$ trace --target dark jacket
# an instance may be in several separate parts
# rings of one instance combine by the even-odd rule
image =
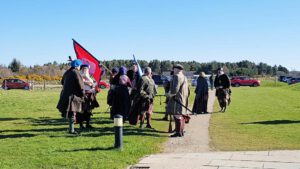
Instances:
[[[227,89],[225,88],[230,88],[231,85],[229,77],[225,74],[221,74],[223,75],[217,75],[214,82],[214,85],[216,88],[222,86],[222,88]]]
[[[123,85],[118,85],[120,86],[116,86],[114,90],[112,90],[111,94],[113,95],[112,100],[111,117],[112,117],[117,114],[121,114],[125,120],[127,116],[128,116],[131,105],[130,98],[127,86]]]
[[[195,91],[196,95],[200,95],[198,96],[205,94],[203,93],[208,93],[208,84],[206,78],[202,77],[199,77],[197,80],[197,85]]]
[[[127,76],[128,76],[133,86],[132,86],[135,90],[138,84],[141,79],[141,78],[138,73],[139,72],[135,72],[132,70],[128,70],[127,72]]]
[[[57,109],[61,112],[78,112],[82,111],[83,93],[84,85],[83,80],[79,72],[79,71],[74,68],[71,68],[65,72],[61,81],[61,83],[63,86],[58,104],[57,105]]]

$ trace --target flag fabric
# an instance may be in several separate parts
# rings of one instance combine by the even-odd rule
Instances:
[[[133,59],[136,64],[137,62],[138,72],[139,76],[142,77],[143,73],[143,72],[139,64],[134,55],[133,54]]]
[[[77,42],[73,39],[73,44],[77,59],[79,59],[84,63],[82,64],[86,64],[90,66],[89,72],[94,78],[97,83],[97,87],[98,86],[101,79],[102,71],[100,65],[100,61],[98,60],[90,53]]]

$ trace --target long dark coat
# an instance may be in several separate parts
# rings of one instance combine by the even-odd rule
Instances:
[[[123,116],[123,119],[126,119],[128,116],[131,105],[129,93],[127,86],[123,85],[118,85],[120,86],[116,86],[111,92],[112,96],[112,104],[111,113],[111,117],[112,119],[114,115],[119,114]]]
[[[202,113],[202,112],[206,113],[207,111],[208,93],[208,84],[207,80],[203,77],[199,77],[197,80],[197,85],[195,91],[196,95],[193,107],[193,112],[197,113],[198,114]]]
[[[57,103],[57,108],[60,112],[64,113],[69,112],[80,112],[82,111],[83,93],[84,85],[83,80],[78,70],[72,67],[64,73],[61,83],[63,86],[58,104]]]

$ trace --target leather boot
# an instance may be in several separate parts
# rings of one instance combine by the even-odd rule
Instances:
[[[146,129],[147,128],[152,128],[151,121],[151,116],[153,116],[149,113],[146,113],[147,123]]]

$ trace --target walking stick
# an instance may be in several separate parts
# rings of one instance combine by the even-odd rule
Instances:
[[[180,102],[176,99],[173,97],[172,97],[176,103],[177,103],[184,108],[193,114],[195,114],[195,112],[194,112]]]
[[[169,127],[168,132],[171,133],[172,133],[173,129],[172,128],[172,118],[170,113]]]

